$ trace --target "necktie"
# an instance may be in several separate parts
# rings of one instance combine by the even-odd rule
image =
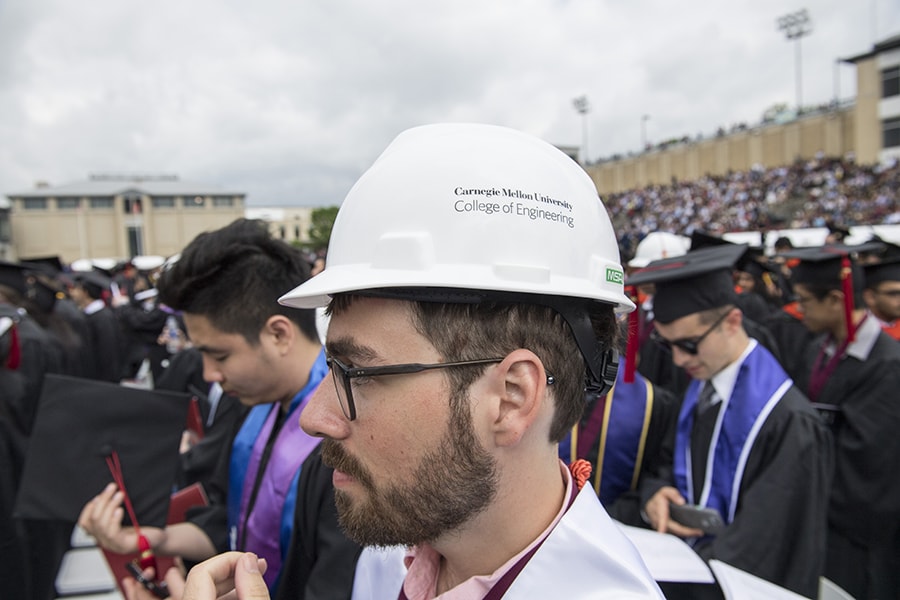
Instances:
[[[710,381],[706,381],[703,386],[699,395],[697,405],[697,416],[701,415],[713,406],[713,402],[715,395],[715,390]]]

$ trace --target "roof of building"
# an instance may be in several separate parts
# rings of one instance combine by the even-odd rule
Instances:
[[[133,175],[99,174],[90,176],[89,180],[54,186],[42,184],[30,190],[5,194],[10,198],[35,197],[81,197],[114,196],[129,192],[136,192],[143,195],[156,196],[245,196],[245,192],[238,192],[224,189],[214,185],[183,181],[174,175]]]
[[[841,59],[844,62],[853,63],[876,56],[882,53],[896,48],[900,48],[900,32],[875,44],[871,50],[861,54],[854,56]]]

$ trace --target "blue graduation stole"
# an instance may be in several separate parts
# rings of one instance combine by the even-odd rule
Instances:
[[[624,493],[635,488],[641,468],[654,397],[652,385],[639,374],[635,373],[635,381],[629,384],[624,382],[624,369],[619,369],[614,387],[607,395],[604,403],[595,407],[595,411],[602,411],[602,415],[592,414],[589,419],[589,424],[598,418],[602,418],[599,434],[599,444],[593,479],[594,489],[603,504],[610,505]],[[586,431],[576,424],[567,438],[560,443],[560,457],[571,462],[587,456],[578,456],[579,436],[585,435]],[[589,445],[592,449],[596,441],[595,437]]]
[[[727,524],[734,520],[740,486],[747,460],[758,433],[768,416],[793,383],[776,359],[762,346],[752,340],[754,347],[741,364],[731,397],[722,401],[713,433],[707,458],[703,488],[698,497],[693,487],[692,463],[690,445],[696,405],[702,382],[695,380],[688,387],[679,416],[675,443],[674,474],[677,489],[690,503],[717,509]]]

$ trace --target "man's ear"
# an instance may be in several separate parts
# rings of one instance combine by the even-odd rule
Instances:
[[[268,337],[281,352],[286,352],[294,342],[296,334],[295,328],[292,321],[285,316],[276,314],[269,317],[266,322],[261,333],[261,337]]]
[[[526,432],[533,426],[540,416],[547,400],[546,372],[540,359],[531,350],[519,349],[512,352],[498,365],[497,376],[502,378],[502,386],[498,386],[498,407],[492,427],[492,433],[497,446],[512,446],[518,444]]]

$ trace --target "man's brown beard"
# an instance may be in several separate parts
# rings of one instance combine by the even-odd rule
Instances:
[[[396,484],[386,481],[376,484],[367,469],[355,458],[347,453],[339,442],[328,438],[322,442],[322,459],[325,464],[356,479],[366,491],[365,497],[355,499],[348,493],[336,488],[335,499],[340,524],[351,539],[365,546],[415,545],[433,540],[457,528],[485,509],[495,497],[498,479],[495,460],[479,443],[474,433],[469,413],[464,409],[454,411],[446,433],[436,447],[428,451],[414,471],[412,483]]]

